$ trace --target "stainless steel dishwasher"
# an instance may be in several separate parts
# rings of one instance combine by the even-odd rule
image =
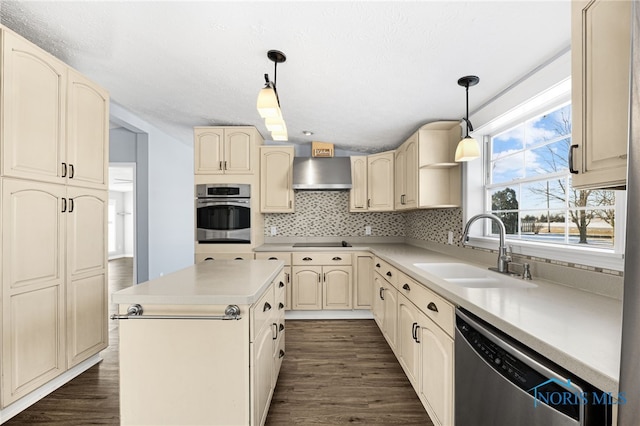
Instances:
[[[607,426],[611,424],[611,405],[607,403],[607,395],[586,383],[581,381],[543,357],[471,314],[461,309],[456,309],[455,360],[455,425],[460,426],[596,426]]]

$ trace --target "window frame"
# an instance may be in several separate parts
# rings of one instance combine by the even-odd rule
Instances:
[[[464,207],[463,215],[465,223],[471,216],[491,210],[487,200],[487,187],[490,177],[490,171],[488,166],[490,155],[490,137],[513,127],[518,123],[528,120],[571,101],[571,78],[565,78],[558,83],[526,100],[503,114],[496,115],[474,131],[471,135],[481,143],[481,158],[465,164]],[[607,249],[540,242],[506,238],[506,244],[511,247],[514,254],[549,260],[553,263],[568,263],[619,271],[624,269],[624,246],[626,223],[626,191],[617,191],[615,204],[616,216],[616,224],[613,248]],[[498,238],[488,235],[491,225],[489,221],[477,221],[482,224],[475,224],[470,228],[468,245],[488,249],[497,249]]]

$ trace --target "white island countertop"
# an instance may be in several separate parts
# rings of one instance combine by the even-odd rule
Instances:
[[[199,305],[224,305],[228,304],[243,305],[250,305],[257,301],[285,264],[281,261],[263,260],[217,260],[202,262],[175,272],[128,288],[112,294],[112,302],[118,304],[126,304]]]
[[[606,392],[616,393],[618,389],[621,341],[622,301],[534,277],[532,283],[537,286],[532,288],[467,288],[456,285],[416,267],[414,263],[444,263],[453,262],[466,263],[485,268],[492,265],[480,265],[427,249],[406,244],[357,244],[348,248],[336,247],[333,251],[370,251],[420,283],[454,304],[470,312],[579,377]],[[295,248],[286,244],[270,244],[259,247],[256,251],[316,251],[309,248]],[[332,250],[324,248],[320,251]]]

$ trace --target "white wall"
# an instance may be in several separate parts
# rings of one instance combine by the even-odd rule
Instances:
[[[111,101],[111,121],[118,124],[135,133],[146,136],[137,138],[136,160],[136,192],[141,194],[147,191],[147,201],[141,203],[141,199],[137,197],[137,242],[136,259],[147,256],[148,271],[138,271],[138,281],[155,278],[193,264],[194,258],[193,221],[193,148],[153,126],[116,103]],[[146,175],[141,171],[147,169]]]
[[[123,198],[123,211],[126,213],[123,217],[123,236],[124,240],[123,249],[123,255],[127,257],[132,257],[134,254],[134,240],[133,236],[134,232],[134,216],[132,213],[134,210],[133,191],[122,192]]]
[[[109,191],[109,201],[115,201],[115,208],[116,212],[115,223],[115,250],[109,252],[109,258],[116,258],[124,256],[124,216],[118,213],[123,211],[124,207],[123,192]]]

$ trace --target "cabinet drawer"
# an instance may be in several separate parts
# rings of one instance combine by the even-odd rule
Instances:
[[[254,260],[254,253],[195,253],[195,264],[203,261],[220,260]]]
[[[398,280],[400,272],[396,268],[392,266],[388,263],[377,257],[374,257],[374,270],[378,272],[381,276],[395,287],[398,288]]]
[[[279,260],[284,262],[286,266],[291,265],[291,253],[287,252],[255,252],[255,259],[260,260]]]
[[[275,301],[275,293],[273,285],[270,285],[258,302],[253,305],[250,310],[251,321],[250,334],[250,341],[254,342],[255,337],[259,335],[264,326],[270,326],[272,322],[272,317],[277,311],[277,305]]]
[[[352,257],[351,253],[316,253],[293,253],[292,255],[293,265],[352,265]]]
[[[399,278],[398,282],[399,292],[403,294],[441,328],[452,337],[454,332],[454,308],[452,304],[409,277],[403,273],[399,273]]]

